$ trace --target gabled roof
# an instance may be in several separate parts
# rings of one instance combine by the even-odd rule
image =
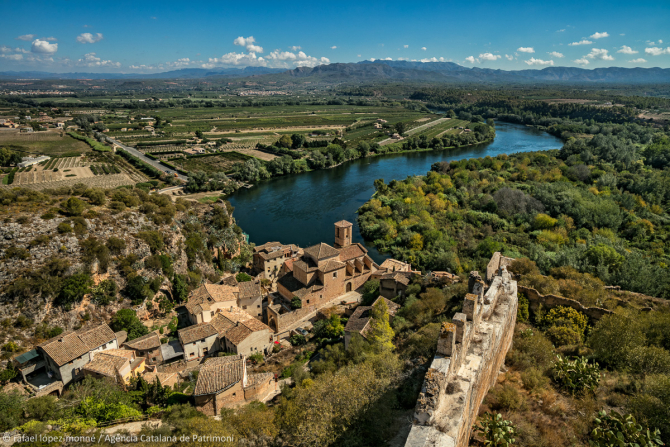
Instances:
[[[121,357],[113,355],[109,355],[103,352],[99,352],[94,355],[94,359],[83,367],[84,369],[90,371],[110,377],[116,377],[122,367],[130,363],[128,358]]]
[[[104,354],[109,355],[126,358],[132,360],[135,358],[135,353],[133,350],[121,349],[109,349],[104,351],[103,350]]]
[[[367,253],[367,249],[363,248],[361,244],[357,243],[350,245],[339,250],[339,260],[343,262],[349,261],[349,260],[363,256]]]
[[[304,253],[308,255],[317,260],[322,260],[331,257],[337,256],[339,253],[339,251],[333,247],[325,243],[321,243],[316,245],[309,247],[304,250]]]
[[[59,367],[67,363],[88,353],[89,349],[74,331],[68,331],[38,345]]]
[[[95,327],[86,329],[82,329],[76,332],[80,338],[88,348],[90,350],[95,349],[116,339],[116,336],[114,332],[108,325],[103,323]]]
[[[408,272],[411,270],[410,265],[404,262],[394,259],[390,258],[385,260],[380,266],[380,269],[386,269],[388,273],[397,272]]]
[[[178,331],[178,335],[180,342],[181,340],[182,345],[204,339],[218,334],[215,328],[211,324],[207,323],[201,323],[199,324],[193,325],[182,329]]]
[[[245,369],[245,360],[243,355],[235,355],[235,356],[213,357],[204,363],[199,372],[195,389],[193,394],[195,396],[218,393],[244,379]]]
[[[345,332],[361,332],[367,325],[369,321],[372,307],[370,306],[358,306],[354,312],[350,317],[345,327]]]
[[[243,341],[249,336],[253,333],[247,326],[239,322],[237,325],[229,329],[225,333],[225,338],[229,341],[236,346]]]
[[[326,262],[324,266],[319,269],[325,273],[326,273],[344,268],[347,265],[343,263],[335,260],[330,260]]]
[[[191,314],[196,314],[210,309],[209,305],[218,302],[227,302],[229,301],[236,302],[239,289],[237,286],[233,286],[222,284],[205,284],[192,292],[185,306]]]
[[[179,357],[184,355],[183,348],[178,340],[174,340],[167,343],[161,345],[161,352],[163,359],[163,361],[167,361],[174,358]]]
[[[160,346],[160,340],[159,336],[154,332],[152,332],[143,336],[132,340],[125,343],[126,346],[132,349],[145,351],[156,348]]]
[[[260,281],[256,280],[250,280],[252,281],[240,282],[239,285],[239,299],[246,299],[264,296],[263,295],[263,291],[260,285]]]

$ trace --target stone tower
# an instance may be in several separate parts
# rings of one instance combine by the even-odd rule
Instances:
[[[352,230],[353,224],[347,221],[343,220],[335,223],[335,248],[343,248],[351,245],[352,241]]]

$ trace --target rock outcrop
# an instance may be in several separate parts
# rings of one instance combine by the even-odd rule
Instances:
[[[486,272],[491,279],[488,289],[477,272],[472,272],[469,279],[469,291],[464,300],[463,311],[454,315],[451,323],[443,323],[437,343],[437,352],[425,377],[424,384],[415,409],[414,423],[406,442],[406,447],[467,447],[473,425],[476,421],[479,407],[488,391],[494,385],[512,341],[518,306],[517,293],[517,283],[506,269],[505,263],[500,263],[501,255],[497,252],[494,256],[498,268]]]

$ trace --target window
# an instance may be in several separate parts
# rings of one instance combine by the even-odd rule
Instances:
[[[309,304],[310,302],[310,300],[307,300],[306,303]]]
[[[261,306],[262,305],[257,305],[257,308],[260,308]]]
[[[337,272],[334,272],[333,274],[333,278],[337,278]]]
[[[157,359],[157,357],[152,357],[152,361],[156,361]]]
[[[193,357],[195,354],[194,353],[190,353],[190,357]]]
[[[212,316],[213,317],[215,313],[216,312],[212,311],[210,312],[210,316]]]

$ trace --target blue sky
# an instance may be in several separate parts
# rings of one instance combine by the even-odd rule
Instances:
[[[183,68],[264,66],[292,68],[296,66],[390,58],[396,60],[452,61],[467,67],[475,66],[509,70],[561,66],[593,68],[613,66],[670,67],[670,1],[611,1],[407,2],[296,1],[292,2],[176,2],[167,0],[162,2],[19,2],[2,0],[3,25],[0,29],[0,71],[29,70],[60,72],[152,72]]]

